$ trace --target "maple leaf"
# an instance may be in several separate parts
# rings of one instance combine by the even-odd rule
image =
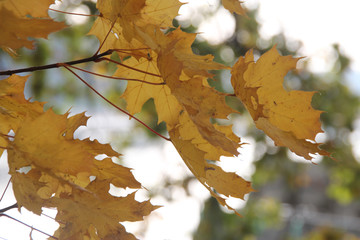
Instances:
[[[55,2],[54,0],[39,0],[35,1],[13,0],[3,0],[1,1],[0,2],[0,7],[4,7],[11,11],[15,14],[20,17],[26,17],[26,15],[30,15],[35,18],[49,18],[48,12],[49,6]]]
[[[138,33],[139,30],[148,26],[153,26],[163,28],[167,28],[172,27],[172,20],[178,13],[179,8],[183,4],[176,0],[131,0],[123,0],[119,1],[113,0],[100,0],[97,2],[97,6],[103,18],[109,19],[111,23],[116,22],[121,27],[115,29],[121,30],[116,32],[119,35],[123,35],[125,39],[129,42],[134,38],[139,40]]]
[[[246,11],[242,8],[241,4],[242,2],[238,0],[222,0],[222,3],[225,9],[226,8],[231,13],[237,13],[237,14],[246,16]]]
[[[127,108],[132,115],[140,111],[143,105],[147,100],[153,97],[159,118],[159,122],[165,121],[170,129],[177,121],[178,114],[182,109],[182,103],[192,98],[193,105],[201,104],[205,112],[211,113],[213,117],[218,117],[225,118],[232,110],[224,103],[224,96],[210,88],[207,84],[206,77],[213,76],[207,72],[211,69],[222,69],[227,67],[212,61],[212,57],[195,55],[191,49],[191,45],[195,38],[195,34],[187,34],[177,29],[166,35],[159,31],[152,31],[153,34],[147,35],[151,41],[148,45],[154,50],[148,52],[147,57],[143,57],[139,59],[130,58],[123,62],[127,66],[119,66],[114,76],[129,79],[136,79],[148,82],[133,82],[129,81],[125,92],[122,97],[126,99],[127,103]],[[159,68],[159,61],[162,61],[172,66],[164,67],[169,71],[180,74],[180,76],[174,76],[180,80],[169,82],[164,78],[168,78],[167,73],[162,74]],[[169,49],[173,46],[174,60],[158,60],[158,53],[163,52],[163,48]],[[163,85],[152,85],[147,83],[165,83]],[[182,84],[181,88],[175,84]],[[210,106],[214,102],[217,106]],[[201,100],[207,99],[211,102],[205,101]],[[209,96],[206,99],[204,94]],[[188,81],[187,84],[181,82]],[[185,100],[186,95],[189,99]],[[215,108],[219,109],[216,113]],[[186,104],[190,107],[191,104]],[[133,71],[135,69],[140,71]],[[197,76],[200,75],[205,77]]]
[[[127,233],[119,221],[138,221],[157,208],[148,201],[142,202],[135,201],[134,193],[126,197],[114,197],[109,194],[110,183],[117,187],[138,189],[142,186],[133,176],[130,169],[114,163],[111,158],[120,156],[109,144],[100,144],[97,140],[82,139],[84,140],[74,139],[74,132],[81,126],[85,126],[88,118],[82,113],[69,117],[69,113],[57,115],[51,109],[43,113],[43,103],[27,101],[23,94],[25,82],[27,78],[14,75],[6,79],[0,81],[0,99],[1,107],[0,118],[5,123],[1,125],[2,134],[1,139],[5,144],[8,154],[9,172],[12,176],[13,189],[19,209],[23,207],[40,215],[43,207],[57,208],[58,212],[56,219],[60,222],[60,227],[56,233],[62,239],[80,239],[86,236],[96,239],[134,239],[133,235]],[[100,153],[109,156],[101,160],[95,160]],[[15,132],[15,136],[4,135],[11,129]],[[92,182],[90,176],[96,177]]]
[[[137,221],[157,208],[151,205],[149,201],[141,203],[135,201],[133,195],[123,198],[112,197],[108,192],[110,184],[120,187],[138,188],[142,186],[135,179],[128,168],[113,163],[109,157],[99,161],[94,158],[101,153],[111,157],[120,156],[107,144],[101,144],[96,141],[73,139],[74,130],[86,123],[87,118],[80,114],[68,118],[68,113],[64,115],[57,115],[50,110],[35,118],[25,118],[22,126],[16,130],[14,140],[8,143],[8,157],[10,172],[14,177],[13,187],[19,207],[23,206],[36,213],[41,213],[41,207],[56,207],[58,211],[57,220],[66,224],[60,226],[58,233],[61,239],[78,239],[82,236],[89,235],[92,225],[100,239],[106,238],[107,235],[128,236],[123,239],[133,239],[132,235],[126,233],[118,221]],[[21,174],[17,171],[25,166],[32,169],[26,174]],[[95,176],[97,180],[90,182],[90,176]],[[27,184],[21,183],[26,179]],[[32,201],[28,202],[30,197]],[[97,184],[101,182],[101,186]]]
[[[179,8],[185,3],[182,3],[177,0],[146,0],[145,5],[141,12],[142,17],[144,23],[151,24],[155,25],[161,28],[167,28],[172,27],[172,24],[173,20],[178,14]]]
[[[169,131],[169,134],[173,144],[188,167],[199,181],[210,191],[211,195],[215,197],[219,202],[219,203],[238,214],[235,210],[226,203],[226,198],[230,196],[237,198],[243,199],[244,195],[249,193],[253,190],[250,183],[239,176],[235,173],[225,172],[219,167],[206,161],[210,160],[214,160],[218,161],[219,156],[224,153],[216,147],[206,141],[194,127],[192,128],[188,126],[192,124],[185,112],[180,117],[180,123],[174,128]],[[238,138],[230,132],[229,137]],[[225,198],[220,195],[221,193]]]
[[[47,14],[47,8],[55,1],[44,0],[40,1],[36,1],[35,5],[30,1],[16,0],[4,0],[0,2],[0,29],[2,29],[2,35],[0,39],[0,47],[6,50],[13,49],[17,49],[21,47],[32,48],[33,46],[33,41],[27,39],[28,37],[45,38],[52,32],[60,30],[66,26],[64,23],[52,21]],[[27,14],[31,14],[33,13],[32,18],[27,17]],[[33,12],[34,6],[38,9]],[[31,8],[27,7],[31,4]]]
[[[197,127],[186,112],[181,112],[179,118],[177,128],[181,139],[190,141],[197,148],[205,153],[204,158],[210,160],[218,161],[220,158],[220,156],[227,156],[231,157],[235,154],[230,153],[219,146],[215,146],[205,139],[200,133]],[[233,133],[231,125],[219,125],[215,124],[214,127],[216,130],[222,133],[229,139],[236,143],[240,143],[240,138]],[[242,146],[240,144],[238,147]]]
[[[316,135],[321,132],[320,114],[323,112],[312,108],[311,102],[314,92],[294,91],[286,91],[283,87],[283,79],[289,70],[296,68],[297,59],[290,56],[280,56],[275,47],[263,55],[255,62],[251,50],[233,66],[231,82],[235,90],[236,95],[245,105],[252,117],[257,127],[265,132],[268,136],[272,138],[277,146],[285,146],[298,155],[310,160],[313,158],[308,154],[319,154],[328,156],[329,153],[318,148],[319,144],[314,143]]]
[[[154,85],[142,82],[134,81],[128,81],[126,90],[122,96],[127,102],[127,108],[131,114],[134,114],[140,112],[143,105],[148,99],[153,98],[158,115],[158,123],[165,121],[170,127],[177,123],[178,116],[182,108],[175,96],[172,95],[170,88],[166,85]],[[161,83],[165,81],[160,77],[160,73],[157,67],[157,54],[152,51],[149,54],[150,58],[142,58],[138,60],[131,58],[125,61],[124,64],[129,67],[119,66],[114,76],[141,80],[152,83]],[[130,68],[135,68],[141,71],[135,71]]]
[[[35,102],[31,102],[24,97],[23,91],[27,77],[22,76],[13,75],[8,78],[0,81],[0,123],[0,133],[3,134],[8,134],[10,130],[16,131],[21,125],[25,117],[35,117],[43,112],[43,103]],[[7,141],[1,134],[0,136],[0,146],[5,148],[7,145]],[[0,148],[0,156],[2,153],[4,148]]]
[[[187,81],[182,81],[179,79],[182,69],[182,62],[176,59],[173,52],[164,51],[159,54],[158,65],[159,70],[165,81],[167,86],[169,87],[172,93],[183,107],[188,113],[190,118],[195,124],[202,136],[213,145],[217,146],[234,155],[238,154],[237,149],[239,145],[228,138],[227,138],[225,134],[217,130],[210,121],[211,118],[226,118],[229,114],[235,112],[225,103],[225,95],[208,86],[203,86],[203,78],[192,78]]]
[[[102,43],[100,51],[105,51],[109,49],[118,49],[117,53],[121,60],[128,56],[134,56],[135,58],[146,57],[148,51],[146,50],[147,46],[134,38],[130,40],[125,39],[122,33],[122,29],[118,23],[115,23],[113,26],[111,21],[107,19],[102,17],[98,17],[95,21],[90,30],[88,34],[96,36],[100,43]],[[110,28],[113,30],[109,33]]]
[[[226,203],[225,199],[214,192],[212,185],[216,185],[216,190],[226,197],[232,196],[241,198],[252,190],[249,182],[239,177],[234,173],[227,173],[215,165],[208,165],[207,160],[219,161],[220,156],[231,156],[238,155],[237,149],[240,145],[240,139],[232,133],[232,126],[217,126],[211,123],[212,118],[226,119],[229,114],[235,112],[225,102],[225,94],[219,92],[209,86],[206,79],[213,76],[207,70],[214,69],[222,69],[227,67],[212,61],[213,56],[200,56],[193,53],[191,47],[196,35],[182,32],[179,28],[167,34],[150,28],[140,33],[145,43],[153,50],[148,52],[148,57],[139,59],[131,58],[124,61],[125,66],[119,66],[114,76],[126,78],[133,78],[152,83],[163,83],[163,85],[153,85],[143,82],[129,82],[123,96],[127,102],[127,108],[132,114],[140,111],[142,106],[149,98],[153,98],[160,121],[165,120],[171,140],[186,164],[194,174],[220,203],[232,210]],[[227,189],[225,185],[215,184],[218,178],[232,179],[234,185]],[[214,170],[212,174],[206,173],[209,169]]]
[[[61,224],[59,229],[55,236],[59,236],[62,239],[80,239],[84,236],[88,235],[97,235],[99,239],[136,239],[132,234],[127,233],[125,229],[119,222],[128,221],[137,221],[142,220],[144,216],[157,208],[151,205],[149,201],[142,202],[138,202],[134,200],[135,192],[125,197],[115,197],[108,194],[109,188],[109,182],[105,180],[101,181],[96,179],[87,186],[87,191],[75,190],[72,195],[64,194],[59,198],[50,198],[48,206],[56,206],[59,212],[55,219],[60,222],[65,222],[65,224]]]

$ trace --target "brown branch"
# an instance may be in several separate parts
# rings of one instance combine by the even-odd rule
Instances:
[[[131,114],[122,109],[112,102],[105,97],[88,83],[72,70],[71,71],[70,67],[64,64],[62,66],[72,73],[73,74],[88,87],[99,96],[108,103],[114,107],[118,110],[125,114],[134,119],[144,126],[152,132],[162,138],[168,141],[172,141],[170,139],[162,135],[154,130],[142,121]]]
[[[48,69],[59,68],[63,64],[70,65],[74,65],[89,62],[96,62],[103,57],[109,55],[111,55],[114,50],[112,49],[110,49],[100,54],[97,54],[90,57],[78,60],[61,63],[57,63],[39,66],[32,67],[19,69],[3,71],[0,71],[0,75],[10,75],[18,73],[31,72]]]

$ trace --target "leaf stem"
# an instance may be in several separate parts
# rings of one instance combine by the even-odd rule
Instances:
[[[99,55],[97,54],[101,51],[100,50],[104,44],[113,28],[116,22],[117,18],[116,18],[112,24],[104,39],[97,50],[94,54],[94,56]]]
[[[62,11],[50,8],[49,9],[49,10],[57,12],[71,15],[84,16],[89,16],[89,17],[93,16],[95,17],[99,17],[100,15],[84,14],[78,13],[74,13]]]
[[[13,138],[16,136],[13,136],[5,134],[0,133],[0,135],[5,136],[3,137]]]
[[[172,141],[170,139],[162,135],[154,130],[146,124],[139,119],[122,109],[109,100],[105,97],[88,83],[72,70],[71,71],[70,67],[65,64],[63,64],[61,65],[73,74],[88,87],[99,96],[104,100],[114,107],[118,110],[139,122],[140,123],[152,132],[162,138],[168,141]]]
[[[116,64],[132,70],[146,74],[153,76],[162,78],[162,76],[160,75],[148,72],[132,67],[129,66],[115,60],[109,59],[111,58],[102,57],[97,60],[99,61],[108,61],[112,62]]]
[[[106,75],[100,74],[83,69],[73,66],[69,65],[68,67],[70,67],[87,73],[101,77],[112,79],[121,80],[131,81],[135,81],[144,83],[154,85],[163,85],[166,83],[164,82],[157,83],[151,82],[150,82],[138,79],[125,78],[119,77],[110,76]]]

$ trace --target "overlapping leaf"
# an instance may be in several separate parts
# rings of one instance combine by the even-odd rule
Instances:
[[[30,102],[24,98],[23,91],[27,77],[14,75],[4,80],[0,81],[0,123],[0,134],[8,134],[11,130],[15,131],[21,126],[23,121],[25,117],[30,118],[36,117],[43,112],[43,103],[37,102]],[[6,138],[2,135],[0,135],[0,146],[5,147],[7,146]],[[0,155],[3,151],[3,148],[0,148]]]
[[[240,58],[233,68],[231,81],[234,88],[236,96],[241,99],[250,113],[257,127],[262,130],[270,137],[274,140],[275,144],[279,146],[285,146],[298,155],[310,160],[313,158],[310,154],[330,155],[327,152],[318,148],[319,144],[314,143],[315,137],[318,133],[322,132],[321,128],[320,117],[321,111],[312,108],[311,102],[314,92],[294,91],[286,91],[283,86],[283,79],[289,70],[296,68],[297,59],[290,56],[280,56],[275,47],[266,53],[256,62],[251,51],[247,53],[245,57]]]
[[[65,27],[64,23],[54,21],[47,15],[47,10],[54,1],[52,0],[30,1],[18,0],[4,0],[0,2],[0,29],[2,30],[2,34],[0,38],[0,47],[6,50],[13,49],[17,49],[22,47],[33,48],[32,41],[27,38],[31,37],[40,38],[45,38],[52,32],[57,31]],[[29,14],[32,17],[28,17]]]
[[[241,5],[242,2],[238,0],[222,0],[222,5],[223,3],[224,8],[228,9],[231,13],[235,13],[241,15],[246,15],[246,12]]]
[[[221,155],[230,156],[239,155],[237,150],[240,145],[240,139],[233,134],[230,126],[222,126],[214,125],[211,121],[216,118],[226,119],[229,114],[235,112],[225,103],[225,95],[210,87],[207,82],[207,78],[213,76],[207,71],[227,68],[222,65],[213,61],[213,55],[201,56],[194,54],[191,47],[196,35],[183,32],[178,28],[167,34],[160,30],[160,26],[149,24],[145,27],[134,24],[136,31],[134,38],[143,43],[149,48],[147,56],[143,57],[132,57],[124,62],[113,76],[129,79],[136,79],[141,81],[129,81],[125,92],[122,97],[127,100],[127,108],[132,115],[140,111],[147,99],[153,98],[158,115],[159,122],[165,121],[172,141],[185,162],[195,175],[222,204],[232,209],[220,195],[216,194],[211,185],[215,183],[220,176],[226,179],[231,175],[233,179],[240,179],[228,189],[223,185],[216,185],[216,191],[226,196],[241,197],[252,190],[248,182],[233,173],[226,173],[215,165],[209,167],[207,161],[212,160],[218,161]],[[214,169],[216,174],[205,173],[210,169]],[[112,44],[117,44],[115,38]],[[113,25],[117,26],[118,22]]]
[[[141,184],[133,177],[130,169],[114,163],[110,157],[118,157],[120,154],[113,150],[109,144],[101,144],[95,140],[83,139],[84,140],[74,139],[74,132],[81,126],[86,124],[87,118],[83,113],[70,117],[68,113],[58,116],[51,109],[43,113],[43,104],[26,100],[23,93],[26,77],[12,76],[10,78],[0,81],[1,91],[0,97],[1,107],[0,117],[2,121],[1,130],[1,139],[8,152],[9,172],[12,176],[13,188],[19,209],[23,207],[38,214],[42,213],[42,207],[57,208],[58,212],[56,220],[60,222],[60,227],[56,234],[61,239],[82,239],[86,236],[92,239],[134,239],[134,236],[126,232],[120,221],[138,221],[157,208],[151,205],[149,201],[137,202],[134,198],[134,193],[125,197],[115,197],[109,194],[110,184],[124,188],[141,188]],[[100,161],[95,158],[98,154],[104,154],[108,157]],[[6,135],[10,129],[14,131],[15,136]]]
[[[121,35],[130,43],[134,39],[139,40],[138,32],[141,32],[149,26],[153,28],[167,28],[172,27],[172,21],[178,13],[178,10],[182,4],[177,0],[120,0],[121,1],[113,0],[101,0],[97,2],[97,7],[101,13],[101,17],[110,20],[110,26],[105,29],[110,29],[112,24],[115,23],[114,33]]]

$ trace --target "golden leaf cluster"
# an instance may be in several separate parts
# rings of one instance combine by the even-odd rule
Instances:
[[[314,137],[322,130],[319,119],[321,112],[310,107],[313,92],[287,91],[283,88],[283,79],[287,72],[295,68],[298,60],[288,56],[280,56],[274,47],[255,62],[251,50],[231,68],[215,62],[212,55],[199,56],[193,53],[191,46],[197,34],[185,33],[179,28],[174,28],[172,22],[182,4],[177,0],[97,0],[97,7],[100,13],[88,34],[96,36],[101,44],[100,53],[114,48],[121,61],[113,77],[139,81],[128,81],[127,88],[121,97],[126,100],[128,112],[133,115],[141,111],[143,104],[150,99],[154,100],[159,122],[165,122],[171,141],[188,167],[196,177],[223,206],[235,211],[226,201],[230,196],[241,199],[253,190],[250,183],[233,172],[225,172],[218,164],[221,156],[237,156],[242,144],[239,137],[234,134],[231,125],[219,125],[213,122],[217,119],[228,119],[229,114],[239,113],[226,104],[227,94],[220,92],[209,86],[207,79],[214,77],[209,70],[231,69],[231,82],[234,89],[234,95],[244,103],[258,128],[264,131],[279,146],[285,146],[298,155],[311,161],[311,154],[330,155],[326,151],[319,149]],[[56,219],[61,225],[54,235],[60,239],[133,239],[134,235],[128,234],[119,222],[126,221],[138,221],[157,208],[148,201],[139,202],[134,199],[134,193],[124,197],[114,197],[108,193],[110,184],[123,188],[141,188],[141,184],[135,180],[130,169],[114,163],[113,159],[120,156],[109,145],[86,139],[74,139],[74,133],[77,128],[86,124],[87,118],[83,113],[69,117],[69,112],[59,116],[51,110],[43,111],[43,103],[26,100],[23,94],[26,77],[13,75],[7,79],[0,81],[0,134],[0,151],[7,149],[10,172],[12,176],[13,187],[19,208],[24,207],[38,214],[42,213],[42,207],[56,208],[58,212]],[[51,32],[61,29],[65,26],[48,18],[47,9],[53,1],[49,0],[36,1],[36,5],[22,0],[0,0],[0,25],[5,33],[0,39],[1,48],[14,49],[33,46],[27,37],[45,37]],[[232,13],[246,14],[238,0],[222,0],[223,6]],[[94,157],[104,153],[106,158],[100,161]],[[12,130],[15,135],[8,135]]]

